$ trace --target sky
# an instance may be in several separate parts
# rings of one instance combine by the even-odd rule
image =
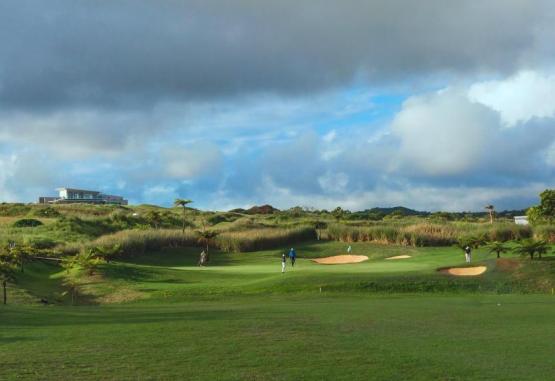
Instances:
[[[337,206],[352,210],[401,205],[419,210],[476,211],[491,203],[499,210],[525,208],[538,203],[538,193],[555,185],[555,2],[548,0],[422,0],[415,2],[392,0],[360,1],[241,1],[50,0],[3,0],[0,4],[0,201],[32,202],[62,186],[92,189],[127,197],[131,203],[170,205],[176,197],[192,199],[196,208],[222,210],[268,203],[282,209],[297,206],[331,209]]]

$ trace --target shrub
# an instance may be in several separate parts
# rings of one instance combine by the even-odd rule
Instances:
[[[3,203],[1,204],[0,205],[0,216],[9,216],[7,217],[21,216],[26,215],[31,209],[30,205],[26,205],[21,203]]]
[[[44,224],[40,221],[40,220],[28,218],[24,218],[26,219],[20,219],[13,223],[13,226],[19,228],[34,227],[39,226]]]
[[[29,237],[29,238],[25,240],[25,244],[29,246],[34,249],[40,249],[38,250],[48,249],[52,249],[57,246],[57,242],[51,239],[43,237]]]
[[[42,207],[40,208],[34,209],[31,214],[32,216],[39,217],[52,218],[59,217],[61,213],[57,210],[51,207]]]
[[[540,240],[544,240],[548,242],[549,243],[555,243],[555,225],[541,225],[534,228],[534,238]]]
[[[50,230],[76,234],[87,236],[92,238],[100,236],[104,234],[113,232],[117,229],[108,218],[86,219],[82,219],[78,217],[66,217],[62,216],[57,222],[48,226]]]

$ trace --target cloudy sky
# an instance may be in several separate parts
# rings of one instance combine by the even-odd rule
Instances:
[[[524,208],[536,202],[540,191],[555,185],[555,3],[549,0],[527,0],[313,1],[159,1],[3,0],[0,4],[0,201],[34,201],[38,195],[54,194],[57,186],[92,188],[128,197],[131,202],[170,205],[175,197],[193,198],[196,207],[219,210],[268,203],[283,208],[299,205],[329,209],[339,205],[353,210],[398,205],[427,210],[480,210],[490,202],[500,209]]]

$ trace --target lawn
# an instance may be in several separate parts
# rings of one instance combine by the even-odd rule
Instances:
[[[1,379],[35,379],[54,380],[67,379],[148,380],[153,379],[220,380],[542,380],[553,379],[555,344],[555,297],[539,295],[389,296],[345,295],[291,295],[217,298],[209,301],[70,307],[11,306],[0,310],[3,328],[0,333]]]
[[[287,249],[235,254],[212,252],[210,267],[197,267],[198,249],[169,249],[103,265],[95,275],[81,279],[79,306],[70,306],[61,284],[64,272],[55,265],[39,262],[28,265],[16,288],[10,289],[9,297],[12,304],[0,308],[0,379],[62,379],[155,380],[162,379],[217,380],[544,380],[553,378],[555,344],[555,297],[551,293],[555,263],[551,258],[532,262],[509,255],[500,261],[483,249],[474,252],[474,263],[487,265],[488,271],[479,277],[459,278],[438,273],[437,268],[464,265],[462,252],[454,248],[413,248],[362,243],[353,244],[353,254],[368,255],[369,261],[347,265],[318,265],[310,259],[345,253],[346,245],[338,242],[307,242],[296,247],[299,257],[296,267],[281,275],[280,254]],[[56,305],[40,306],[36,301],[45,296]],[[395,255],[411,255],[410,259],[384,260]]]

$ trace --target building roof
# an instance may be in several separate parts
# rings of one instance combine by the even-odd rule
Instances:
[[[56,189],[57,191],[61,191],[63,190],[76,192],[85,193],[99,194],[102,192],[98,191],[87,190],[74,188],[61,187]]]

